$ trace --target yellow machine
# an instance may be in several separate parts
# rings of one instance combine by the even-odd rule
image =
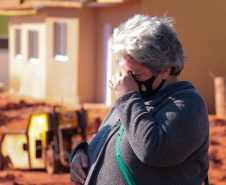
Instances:
[[[35,113],[30,116],[28,127],[26,130],[22,130],[14,132],[5,132],[2,137],[0,141],[0,169],[6,168],[27,169],[46,169],[48,173],[56,173],[60,166],[69,167],[70,165],[69,160],[69,156],[73,146],[73,137],[79,136],[81,140],[86,140],[85,136],[86,118],[84,109],[69,111],[71,110],[63,110],[55,107],[53,112],[43,113]]]

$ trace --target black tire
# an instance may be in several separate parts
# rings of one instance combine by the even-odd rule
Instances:
[[[47,150],[46,155],[46,171],[50,174],[54,174],[58,172],[59,167],[59,163],[56,159],[56,155],[54,150],[55,149],[51,148]]]

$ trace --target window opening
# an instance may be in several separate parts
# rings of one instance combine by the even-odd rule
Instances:
[[[68,61],[68,57],[66,53],[66,35],[67,27],[66,23],[62,22],[57,22],[55,23],[54,24],[54,56],[57,61],[61,61],[65,62]]]
[[[38,54],[38,32],[36,31],[29,31],[29,61],[33,63],[38,63],[40,62]]]
[[[16,41],[15,46],[15,56],[19,58],[22,56],[21,53],[21,30],[20,29],[16,29],[15,32],[15,43]]]

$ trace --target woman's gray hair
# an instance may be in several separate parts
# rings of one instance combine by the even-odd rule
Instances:
[[[113,52],[118,60],[124,60],[122,59],[132,58],[142,65],[151,69],[155,77],[164,69],[171,67],[171,75],[178,75],[183,68],[184,67],[185,59],[183,50],[182,45],[178,39],[175,31],[173,25],[173,18],[168,17],[164,16],[163,18],[152,17],[145,15],[136,15],[124,23],[115,28],[113,33],[114,43],[112,47]]]

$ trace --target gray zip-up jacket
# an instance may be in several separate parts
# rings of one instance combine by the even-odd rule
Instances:
[[[120,144],[121,155],[124,162],[137,185],[201,185],[207,174],[209,166],[209,158],[208,154],[209,142],[209,126],[208,115],[205,103],[203,99],[197,92],[193,84],[186,81],[182,81],[166,87],[144,102],[139,92],[130,92],[118,98],[101,125],[98,132],[91,141],[79,143],[74,149],[71,154],[71,161],[77,149],[82,149],[86,151],[89,159],[89,167],[86,180],[85,185],[126,185],[127,183],[121,171],[116,159],[115,152],[115,141],[120,124],[123,124],[124,130]]]

